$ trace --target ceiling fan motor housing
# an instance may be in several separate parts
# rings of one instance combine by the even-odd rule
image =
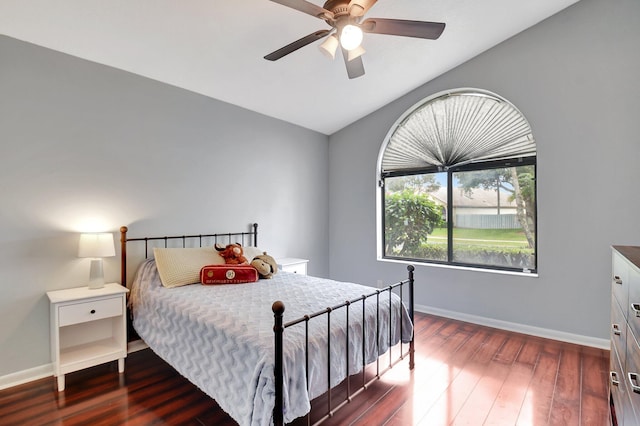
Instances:
[[[324,4],[323,8],[330,11],[334,14],[334,18],[339,18],[343,16],[349,16],[349,0],[329,0]]]

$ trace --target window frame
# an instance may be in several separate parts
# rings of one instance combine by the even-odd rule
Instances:
[[[385,172],[380,174],[379,189],[380,199],[380,216],[381,222],[378,227],[379,233],[379,260],[387,260],[411,263],[417,263],[494,271],[519,273],[529,275],[538,273],[538,236],[537,191],[537,156],[482,162],[472,163],[464,165],[451,167],[444,170],[433,168],[416,169],[409,171],[403,171]],[[453,191],[449,190],[453,187],[453,174],[459,172],[467,172],[521,166],[534,166],[534,190],[536,194],[534,204],[536,212],[534,216],[534,268],[526,270],[518,268],[461,262],[453,261],[453,204]],[[386,227],[385,220],[386,215],[385,178],[401,177],[436,173],[447,173],[447,261],[434,260],[397,256],[390,256],[385,253],[386,239],[385,231]]]
[[[377,163],[376,228],[377,260],[406,263],[417,263],[436,266],[460,269],[531,276],[538,277],[538,217],[537,150],[530,126],[522,113],[506,99],[496,94],[482,89],[468,88],[460,88],[440,92],[423,99],[402,114],[388,132],[381,146]],[[534,267],[530,269],[454,261],[453,227],[453,173],[511,167],[534,166],[534,236],[533,259]],[[418,114],[417,122],[424,118],[423,110],[432,102],[438,102],[454,96],[475,96],[501,102],[517,114],[512,116],[529,132],[524,143],[529,145],[523,149],[521,139],[510,139],[505,142],[516,141],[516,145],[510,153],[508,149],[499,155],[488,155],[482,154],[478,157],[468,156],[462,161],[455,160],[442,162],[440,156],[422,157],[421,151],[416,142],[432,144],[433,139],[407,141],[406,150],[399,144],[407,135],[402,128],[417,121],[412,121],[413,114]],[[385,251],[386,233],[385,218],[386,220],[385,179],[395,177],[403,177],[437,173],[447,173],[447,261],[433,260],[391,255],[387,255]],[[476,123],[484,123],[484,115],[477,115]],[[404,152],[411,153],[406,159],[407,163],[402,164]],[[401,131],[400,140],[395,140],[395,131]],[[386,156],[388,148],[391,163],[386,164]],[[427,120],[425,129],[434,127]],[[476,127],[466,127],[474,131]],[[392,169],[386,169],[393,164]],[[423,129],[419,126],[414,129]],[[448,143],[457,143],[452,140]],[[419,156],[415,157],[417,151]],[[493,145],[499,147],[503,145]]]

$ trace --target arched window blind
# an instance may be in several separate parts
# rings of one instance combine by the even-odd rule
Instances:
[[[379,171],[383,175],[393,172],[417,170],[442,170],[470,163],[502,159],[536,156],[536,146],[529,124],[523,115],[508,101],[492,93],[478,89],[457,89],[434,95],[413,107],[402,116],[388,134],[382,157]]]

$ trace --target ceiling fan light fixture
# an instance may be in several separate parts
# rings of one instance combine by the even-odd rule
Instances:
[[[344,49],[349,51],[359,47],[363,39],[363,33],[361,29],[356,25],[348,24],[343,27],[340,36],[340,43]]]
[[[336,50],[337,50],[339,43],[338,39],[335,34],[330,35],[319,47],[320,50],[323,54],[331,59],[335,59]]]
[[[347,60],[350,61],[359,57],[366,53],[365,49],[364,49],[361,45],[351,50],[347,50]]]

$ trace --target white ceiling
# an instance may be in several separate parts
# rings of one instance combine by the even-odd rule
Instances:
[[[445,22],[447,26],[440,38],[436,41],[365,33],[363,47],[368,51],[363,57],[366,75],[354,80],[348,79],[340,53],[332,62],[319,52],[318,41],[275,62],[265,61],[262,56],[317,30],[330,27],[323,21],[267,0],[0,0],[0,34],[5,35],[120,69],[186,89],[326,134],[331,134],[445,72],[576,2],[572,0],[380,0],[365,17],[392,18]],[[311,0],[322,7],[323,1]]]

